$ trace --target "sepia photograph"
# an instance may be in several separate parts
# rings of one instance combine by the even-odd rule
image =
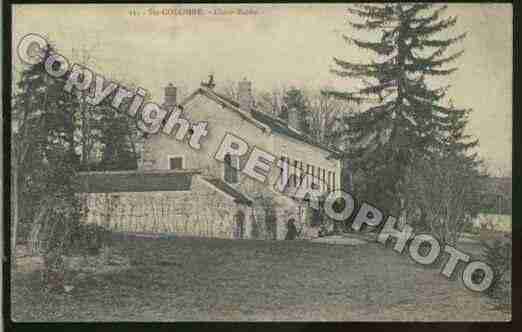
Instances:
[[[8,319],[14,322],[189,322],[201,321],[380,322],[511,322],[512,316],[513,5],[509,3],[391,3],[134,4],[10,4],[11,36],[3,45],[10,50],[8,81],[3,80],[10,104],[4,104],[4,158],[5,185],[4,228],[8,258]]]

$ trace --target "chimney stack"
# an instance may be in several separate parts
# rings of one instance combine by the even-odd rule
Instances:
[[[301,131],[301,123],[298,111],[295,107],[292,107],[288,109],[288,126],[298,131]]]
[[[245,78],[243,80],[238,83],[238,100],[240,107],[241,110],[250,112],[253,105],[252,88],[252,83]]]
[[[170,108],[175,106],[177,101],[177,89],[171,82],[166,88],[165,86],[165,93],[164,106]]]

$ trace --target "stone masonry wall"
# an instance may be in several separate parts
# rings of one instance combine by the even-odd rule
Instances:
[[[125,192],[111,193],[81,193],[85,213],[84,222],[98,224],[115,231],[128,232],[174,233],[179,235],[224,238],[234,238],[236,224],[234,216],[240,211],[244,214],[244,238],[251,237],[252,209],[246,206],[235,203],[232,198],[218,192],[202,180],[196,177],[192,180],[192,191]]]

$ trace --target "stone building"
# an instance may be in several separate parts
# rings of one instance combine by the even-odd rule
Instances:
[[[325,182],[324,191],[340,189],[341,179],[341,163],[338,151],[315,142],[301,132],[296,110],[289,110],[289,118],[287,122],[255,109],[252,94],[252,84],[245,79],[238,83],[238,100],[234,100],[216,92],[213,84],[204,84],[182,101],[178,102],[176,88],[171,84],[165,88],[164,108],[170,112],[165,119],[178,107],[178,116],[170,119],[173,130],[169,135],[162,133],[147,136],[143,143],[138,171],[118,174],[134,185],[117,193],[110,187],[85,187],[84,193],[87,211],[108,211],[112,196],[113,205],[112,210],[121,210],[120,216],[130,213],[130,206],[140,206],[140,222],[114,222],[125,217],[104,218],[95,216],[95,212],[87,212],[86,221],[100,223],[104,220],[110,227],[124,231],[149,232],[170,232],[184,235],[235,238],[285,239],[289,223],[293,223],[301,238],[317,237],[318,227],[313,210],[305,202],[291,198],[274,188],[283,171],[275,162],[267,177],[267,181],[262,183],[241,172],[248,158],[248,153],[243,156],[225,154],[223,162],[214,158],[226,134],[233,134],[247,143],[250,151],[255,147],[265,151],[288,163],[291,185],[298,186],[297,180],[292,174],[307,173]],[[205,122],[207,133],[200,141],[200,149],[195,149],[188,144],[196,126]],[[163,202],[163,209],[168,211],[158,227],[153,218],[152,201]],[[90,174],[83,174],[85,183],[92,178],[99,182],[110,179],[114,174]],[[190,184],[180,189],[174,182],[190,177]],[[158,179],[163,179],[164,184],[159,185]],[[313,186],[312,182],[301,185]]]
[[[226,238],[242,238],[247,233],[251,233],[250,224],[245,221],[252,213],[252,201],[237,191],[229,191],[219,182],[200,176],[201,172],[194,170],[168,170],[143,172],[129,171],[105,172],[92,172],[80,174],[80,179],[82,186],[83,213],[85,222],[97,224],[117,232],[146,233],[168,233],[180,235]]]

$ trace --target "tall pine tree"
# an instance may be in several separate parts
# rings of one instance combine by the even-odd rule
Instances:
[[[76,203],[72,190],[75,168],[79,159],[75,152],[74,133],[74,113],[78,104],[75,96],[64,91],[63,87],[66,82],[62,79],[56,79],[47,74],[42,62],[36,65],[24,66],[16,85],[12,98],[12,163],[12,247],[18,238],[18,225],[26,226],[22,229],[26,232],[31,228],[35,228],[38,211],[42,209],[51,209],[53,203],[45,199],[50,197],[67,201],[72,208]],[[53,51],[51,47],[46,50],[46,57]]]
[[[360,4],[349,8],[350,24],[354,29],[366,35],[375,35],[375,40],[344,36],[347,42],[371,53],[375,57],[366,63],[356,63],[334,58],[336,66],[333,72],[342,77],[358,79],[364,86],[354,91],[328,91],[332,96],[365,106],[361,112],[347,118],[347,135],[350,141],[351,148],[347,156],[360,174],[363,184],[355,184],[358,194],[385,209],[389,213],[400,213],[403,206],[400,195],[402,182],[412,161],[416,158],[441,148],[442,141],[449,124],[448,115],[453,111],[443,101],[447,87],[430,88],[430,76],[445,77],[457,69],[447,68],[448,64],[460,56],[462,52],[447,55],[448,48],[466,36],[461,34],[451,38],[443,38],[439,35],[456,24],[456,17],[442,18],[441,14],[446,10],[446,6],[435,6],[427,3],[409,4]]]
[[[450,101],[450,109],[452,110],[448,115],[448,127],[445,136],[442,140],[443,146],[442,155],[453,154],[469,161],[473,168],[477,168],[479,163],[478,159],[478,155],[470,151],[478,145],[478,139],[474,139],[471,135],[465,133],[465,128],[467,124],[471,110],[469,109],[456,109],[454,106],[452,101]]]
[[[137,136],[137,129],[135,124],[135,120],[104,105],[99,107],[104,109],[104,115],[102,119],[103,122],[99,125],[101,133],[100,141],[103,146],[103,152],[102,159],[97,168],[101,170],[133,170],[137,169],[137,154],[133,146],[133,135]]]

